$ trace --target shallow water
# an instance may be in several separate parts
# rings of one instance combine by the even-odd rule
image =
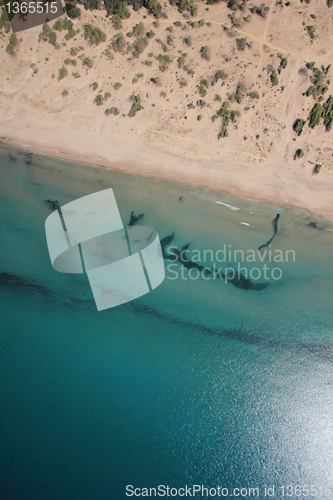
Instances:
[[[307,484],[333,487],[332,403],[333,399],[332,224],[301,212],[200,189],[59,161],[2,147],[0,151],[1,200],[1,311],[0,497],[6,500],[72,499],[125,499],[125,486],[149,487],[203,484],[208,487],[260,487],[260,498],[264,498],[264,485]],[[243,290],[218,279],[207,279],[166,260],[167,278],[156,290],[128,304],[97,313],[86,275],[57,274],[51,266],[45,239],[44,222],[50,211],[44,200],[58,200],[60,204],[112,186],[124,224],[128,224],[131,212],[144,213],[142,224],[155,228],[162,238],[175,232],[174,245],[179,249],[189,242],[191,259],[195,249],[206,267],[236,266],[237,262],[227,256],[225,263],[203,258],[204,250],[210,250],[215,258],[219,249],[255,250],[273,235],[272,219],[280,212],[278,231],[271,245],[271,252],[293,250],[295,257],[287,262],[270,262],[268,252],[262,261],[240,263],[246,268],[267,266],[281,269],[281,279],[268,278],[269,286],[263,291]],[[281,499],[281,489],[274,498]]]

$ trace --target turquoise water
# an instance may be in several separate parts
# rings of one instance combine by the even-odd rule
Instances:
[[[264,485],[276,485],[275,499],[283,498],[279,486],[306,484],[333,487],[333,327],[332,295],[333,291],[332,224],[297,211],[204,190],[67,163],[2,147],[0,153],[1,197],[1,233],[0,444],[0,500],[125,500],[125,485],[140,487],[203,485],[210,487],[260,487],[260,500],[264,498]],[[171,271],[167,260],[166,281],[151,293],[123,306],[97,312],[86,276],[56,273],[51,266],[44,233],[44,221],[51,212],[44,200],[59,200],[60,205],[112,186],[124,224],[129,222],[131,211],[145,214],[141,224],[156,228],[161,238],[175,233],[174,245],[179,249],[188,243],[202,258],[204,249],[215,253],[223,247],[254,251],[273,236],[272,219],[280,212],[278,231],[270,250],[294,250],[296,259],[272,264],[265,257],[265,264],[281,269],[281,279],[262,280],[270,284],[262,291],[240,289],[219,279],[192,279],[179,262]],[[228,258],[228,263],[218,263],[218,267],[237,264]],[[200,262],[212,268],[212,261]],[[242,263],[249,270],[255,264]],[[313,493],[306,498],[319,498]]]

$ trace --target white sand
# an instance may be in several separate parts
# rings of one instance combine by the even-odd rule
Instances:
[[[291,126],[297,117],[306,118],[315,102],[313,98],[301,95],[311,84],[309,76],[299,73],[307,61],[314,61],[318,67],[330,64],[333,58],[333,9],[328,9],[323,0],[314,0],[309,4],[286,7],[275,6],[275,2],[265,2],[272,7],[265,20],[253,13],[251,22],[243,23],[236,38],[246,36],[252,47],[238,52],[234,38],[227,35],[220,24],[230,24],[228,18],[229,10],[224,2],[213,6],[200,5],[195,21],[203,18],[212,25],[196,28],[173,27],[174,44],[167,53],[173,60],[167,70],[161,74],[158,61],[147,53],[164,54],[156,38],[164,40],[169,33],[165,29],[178,19],[187,23],[174,8],[167,7],[168,19],[161,19],[159,28],[154,27],[152,15],[144,19],[145,9],[134,13],[123,24],[122,33],[128,32],[136,22],[144,21],[145,30],[153,29],[156,34],[139,58],[129,60],[131,53],[124,55],[115,52],[113,62],[102,55],[116,31],[103,11],[83,12],[82,18],[74,25],[82,31],[58,50],[46,42],[38,42],[39,27],[17,34],[21,40],[13,57],[5,52],[8,35],[0,37],[0,136],[3,142],[71,160],[149,176],[155,176],[247,197],[305,209],[317,215],[333,221],[333,131],[327,134],[322,124],[311,130],[306,124],[303,134],[297,138]],[[246,91],[242,104],[231,103],[230,108],[242,112],[236,124],[228,124],[228,138],[216,139],[221,124],[219,118],[212,123],[211,117],[221,105],[213,97],[219,93],[223,102],[241,80],[246,85]],[[219,82],[201,98],[208,104],[202,109],[196,105],[199,95],[197,85],[201,78],[209,78],[218,69],[224,69],[229,75],[224,86]],[[82,26],[86,21],[98,25],[107,33],[107,41],[91,48],[84,39]],[[288,58],[288,65],[279,76],[279,86],[272,87],[266,65],[279,66],[279,54]],[[84,46],[83,53],[95,61],[92,69],[83,68],[80,58],[69,55],[69,48]],[[127,114],[131,106],[130,97],[133,93],[140,94],[144,108],[131,118]],[[77,66],[66,66],[69,75],[58,82],[58,71],[67,57],[77,60]],[[193,77],[177,65],[178,50],[186,52],[186,64],[196,72]],[[112,96],[102,107],[92,103],[99,92],[110,92]],[[316,25],[317,37],[312,44],[301,22]],[[212,54],[210,62],[200,58],[200,47],[208,44]],[[105,108],[118,106],[120,115],[104,115]],[[301,159],[293,160],[296,148],[302,148],[306,154]],[[260,99],[252,99],[246,95],[251,90],[259,91]],[[323,164],[319,175],[312,174],[315,163]],[[183,36],[192,36],[192,47],[185,46]],[[162,86],[156,86],[149,78],[161,77]],[[62,44],[66,32],[57,32],[57,41]],[[144,73],[135,84],[131,82],[137,73]],[[98,82],[99,88],[94,92],[89,84]],[[112,88],[115,81],[123,84],[119,90]],[[151,67],[142,64],[147,58],[153,61]],[[187,85],[182,87],[179,83],[180,78],[186,79]],[[80,78],[74,79],[71,71],[80,73]],[[250,14],[237,11],[238,18]],[[325,100],[333,91],[331,83]],[[68,96],[61,96],[64,89],[68,90]],[[196,109],[187,109],[191,101]],[[311,19],[309,13],[315,14],[317,19]],[[166,97],[161,97],[161,91],[166,92]]]

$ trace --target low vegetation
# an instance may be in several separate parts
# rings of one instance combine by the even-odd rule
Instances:
[[[294,156],[294,160],[304,157],[304,150],[302,149],[297,149],[295,152]]]
[[[16,46],[18,42],[16,33],[12,33],[9,38],[9,42],[6,47],[6,52],[10,55],[14,56],[15,54],[15,46]]]
[[[106,34],[98,27],[92,25],[92,24],[88,23],[84,25],[84,36],[85,40],[87,40],[90,45],[97,45],[106,40]]]
[[[304,119],[299,118],[297,119],[296,119],[293,125],[293,129],[298,136],[299,136],[302,134],[304,126],[306,122]]]
[[[130,110],[128,114],[129,117],[131,117],[135,116],[137,112],[143,109],[144,109],[141,102],[141,97],[138,95],[133,94],[130,98],[130,101],[132,101],[132,105]]]
[[[112,114],[114,115],[118,115],[119,113],[119,109],[116,107],[110,107],[112,108],[107,108],[105,111],[105,115],[107,115],[107,116]]]

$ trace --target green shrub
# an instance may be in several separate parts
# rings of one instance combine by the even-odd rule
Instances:
[[[153,15],[153,16],[157,18],[161,17],[162,12],[162,8],[161,4],[156,1],[158,0],[146,0],[145,2],[145,6],[149,13]]]
[[[191,46],[192,44],[192,40],[190,36],[186,36],[188,37],[184,37],[183,40],[183,41],[186,45]]]
[[[122,28],[121,17],[120,19],[119,15],[115,15],[113,16],[112,17],[112,24],[113,28],[118,30]]]
[[[116,115],[120,114],[119,113],[119,111],[117,107],[112,107],[105,110],[105,115],[107,115],[107,116],[111,114]]]
[[[328,132],[332,129],[333,123],[333,96],[331,95],[327,100],[323,106],[322,116],[324,121],[326,132]]]
[[[80,74],[77,72],[72,72],[72,76],[76,79],[80,77]]]
[[[293,129],[298,136],[299,136],[302,134],[304,125],[305,125],[305,120],[300,118],[299,118],[297,119],[296,119],[293,125]]]
[[[93,91],[95,91],[98,87],[98,83],[97,82],[93,82],[90,86],[91,86]]]
[[[137,37],[139,37],[143,35],[144,33],[144,26],[143,22],[140,22],[134,26],[132,32],[133,35]]]
[[[64,64],[68,65],[70,64],[74,66],[78,65],[77,64],[77,61],[74,59],[67,58],[64,60]]]
[[[141,37],[136,40],[135,41],[132,46],[132,51],[133,57],[139,57],[139,56],[144,50],[147,47],[148,43],[148,38],[146,37]]]
[[[333,5],[333,0],[326,0],[327,6],[330,7]]]
[[[272,85],[275,86],[277,86],[279,82],[278,80],[278,76],[276,71],[274,69],[271,73],[270,77]]]
[[[206,45],[206,46],[201,47],[200,52],[201,57],[204,59],[209,61],[211,57],[211,52],[209,46]]]
[[[92,68],[93,66],[93,61],[88,57],[87,57],[81,56],[83,57],[80,57],[82,61],[82,65],[85,66],[89,67],[87,68]]]
[[[259,99],[260,96],[259,95],[257,91],[252,91],[248,93],[248,96],[253,99]]]
[[[315,166],[313,170],[313,174],[317,174],[319,173],[322,166],[321,164],[315,164]]]
[[[98,94],[95,98],[93,102],[98,106],[102,105],[104,102],[104,96],[102,94]]]
[[[247,45],[247,39],[246,37],[244,38],[240,38],[236,39],[236,45],[238,50],[240,51],[244,51]]]
[[[63,66],[63,67],[59,69],[58,80],[59,81],[66,77],[68,74],[68,73],[67,69]]]
[[[146,34],[146,35],[148,38],[149,39],[153,38],[155,36],[155,32],[153,30],[149,30]]]
[[[111,44],[112,47],[115,52],[124,52],[127,46],[127,42],[126,42],[124,37],[122,33],[117,33],[119,34],[114,35],[112,39]]]
[[[212,78],[211,84],[213,85],[219,81],[221,79],[223,80],[228,78],[228,74],[223,70],[216,70]]]
[[[150,81],[156,85],[159,86],[161,86],[161,81],[160,77],[154,77],[150,78]]]
[[[65,9],[68,16],[72,19],[76,18],[80,18],[81,14],[81,11],[79,7],[77,6],[73,6],[72,4],[68,3],[65,4]]]
[[[309,36],[312,42],[316,37],[315,30],[315,27],[312,25],[309,25],[305,26],[306,31]]]
[[[135,116],[136,113],[142,109],[143,109],[143,107],[141,103],[141,99],[139,95],[135,95],[133,94],[130,98],[131,102],[132,100],[132,105],[130,110],[128,114],[129,117],[131,117]]]
[[[88,23],[84,25],[84,37],[88,42],[91,45],[97,45],[106,40],[106,34],[99,29],[101,28],[93,26],[89,23]]]
[[[320,103],[316,103],[310,112],[309,117],[309,125],[312,129],[313,128],[320,123],[320,120],[322,115],[323,109],[321,104]]]
[[[304,157],[304,150],[302,149],[297,149],[295,152],[294,156],[294,160],[297,159]]]
[[[270,8],[263,3],[259,6],[254,6],[249,9],[251,13],[255,13],[259,15],[264,18],[265,18]]]
[[[288,61],[289,60],[285,57],[281,58],[280,64],[280,68],[283,69],[285,69],[287,65]]]
[[[63,27],[63,20],[61,19],[57,19],[53,26],[53,29],[58,31],[62,31]]]

